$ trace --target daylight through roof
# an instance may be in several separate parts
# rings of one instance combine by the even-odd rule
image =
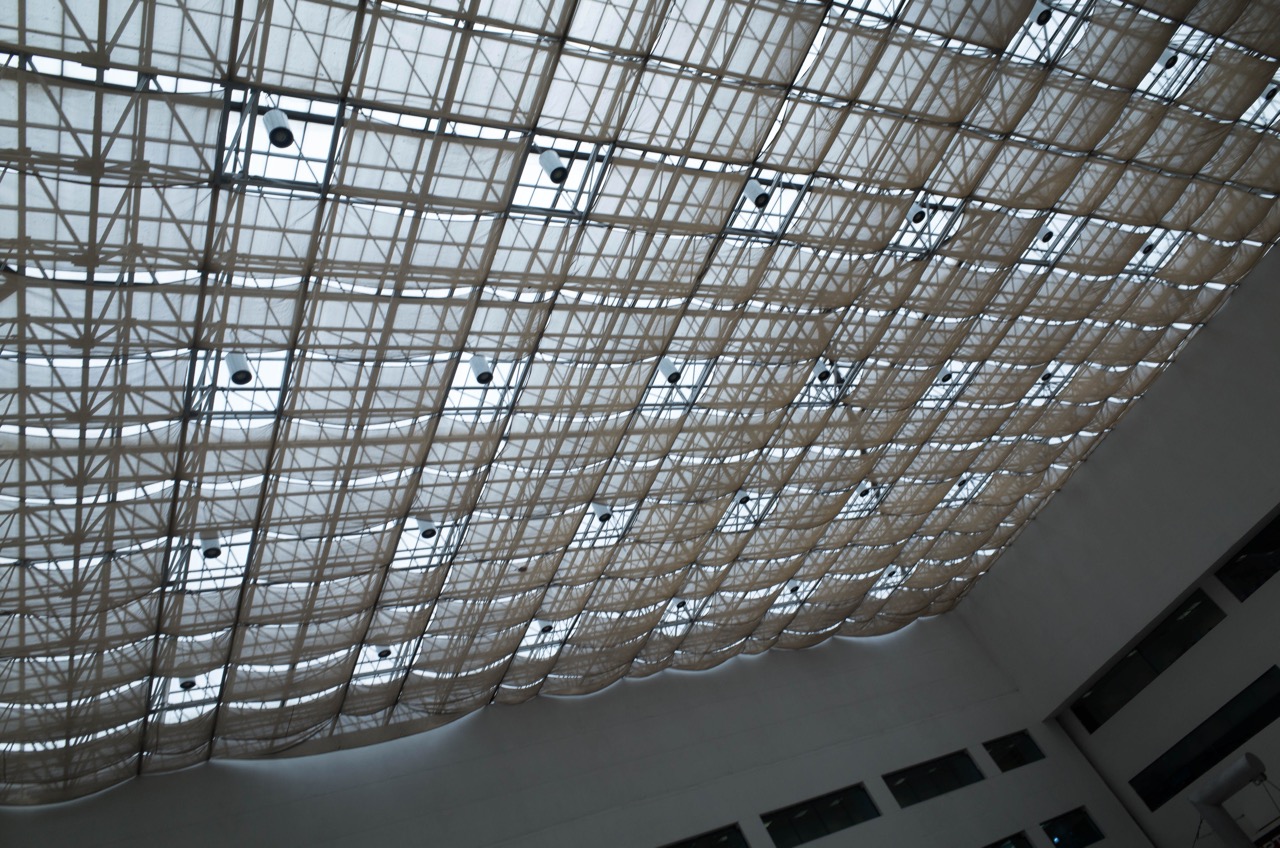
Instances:
[[[488,704],[596,690],[624,677],[714,666],[735,655],[885,633],[952,608],[1214,312],[1280,233],[1279,16],[1275,2],[618,0],[382,2],[378,0],[14,0],[0,4],[0,441],[0,803],[52,802],[207,759],[314,750],[340,735],[368,742],[437,726]]]

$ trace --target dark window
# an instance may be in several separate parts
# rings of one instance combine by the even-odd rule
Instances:
[[[1092,733],[1108,720],[1196,643],[1226,616],[1221,609],[1201,590],[1196,590],[1098,680],[1096,684],[1072,705],[1072,711],[1087,731]]]
[[[1044,759],[1045,755],[1026,731],[1021,731],[984,743],[984,747],[1003,773],[1032,762]]]
[[[1280,668],[1272,667],[1244,690],[1188,734],[1129,782],[1151,811],[1155,810],[1180,792],[1263,729],[1280,717]]]
[[[966,751],[961,751],[886,775],[884,779],[900,806],[905,807],[941,795],[982,780],[982,775]]]
[[[748,844],[739,827],[735,824],[720,829],[664,846],[661,848],[748,848]]]
[[[1233,557],[1218,570],[1217,577],[1232,593],[1239,600],[1243,602],[1280,570],[1280,518],[1276,518],[1262,530]]]
[[[1080,848],[1096,843],[1104,838],[1102,833],[1082,807],[1040,824],[1042,829],[1057,848]]]
[[[856,785],[763,815],[762,819],[775,845],[779,848],[790,848],[847,828],[879,816],[880,812],[862,785]]]
[[[1025,833],[1018,833],[985,846],[985,848],[1032,848],[1034,847]]]

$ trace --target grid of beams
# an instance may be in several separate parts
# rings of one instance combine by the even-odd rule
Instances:
[[[341,733],[374,740],[438,725],[490,703],[596,690],[627,675],[711,667],[737,654],[890,631],[951,608],[1211,315],[1280,233],[1279,17],[1275,3],[1058,1],[545,0],[518,3],[351,0],[15,0],[0,7],[0,538],[0,803],[50,802],[209,758],[304,749]],[[277,147],[268,115],[285,116],[292,137]]]

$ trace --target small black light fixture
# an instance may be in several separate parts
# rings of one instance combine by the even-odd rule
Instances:
[[[744,189],[744,196],[758,209],[763,209],[768,203],[770,199],[770,195],[768,191],[758,180],[752,178],[747,180]]]
[[[470,362],[470,368],[477,382],[481,385],[488,385],[493,379],[493,370],[491,364],[484,355],[477,353],[472,355]]]
[[[539,163],[551,182],[558,185],[564,183],[567,177],[568,166],[555,150],[545,149],[539,155]]]
[[[278,148],[285,148],[291,146],[294,141],[294,135],[289,125],[288,118],[284,112],[278,108],[273,108],[264,113],[263,121],[268,131],[268,138],[271,144]]]
[[[219,537],[215,535],[203,535],[200,540],[200,547],[202,554],[205,559],[215,559],[220,557],[222,552],[222,548]]]
[[[658,367],[668,384],[677,384],[681,376],[681,373],[678,367],[668,357],[664,356],[659,359]]]
[[[224,363],[228,372],[231,383],[240,386],[246,385],[252,381],[253,375],[249,360],[246,354],[238,350],[227,351],[224,357]]]
[[[192,689],[196,686],[196,682],[194,678],[182,678],[179,683],[179,688],[185,691],[188,691]]]

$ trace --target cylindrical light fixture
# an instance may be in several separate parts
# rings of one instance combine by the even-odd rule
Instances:
[[[608,522],[612,516],[611,509],[607,506],[593,501],[590,506],[597,519],[601,523]]]
[[[915,225],[921,225],[928,219],[928,212],[922,204],[918,203],[913,203],[908,212],[908,220]]]
[[[567,177],[568,166],[555,150],[548,149],[542,151],[539,155],[539,162],[553,184],[562,184]]]
[[[222,550],[220,539],[215,535],[202,535],[200,539],[200,547],[202,554],[205,559],[211,559],[220,557]]]
[[[425,539],[430,539],[435,537],[438,531],[435,524],[430,519],[420,516],[417,520],[417,528],[420,535]]]
[[[769,191],[757,180],[751,177],[746,183],[744,190],[744,194],[749,201],[758,209],[763,209],[768,203],[770,199]]]
[[[751,499],[750,493],[743,490],[740,490],[735,493],[734,500],[735,504],[741,506],[748,504]]]
[[[290,127],[286,114],[278,108],[274,108],[267,111],[263,116],[263,122],[267,129],[270,143],[277,148],[289,147],[294,141],[294,135]]]
[[[678,367],[667,357],[664,356],[660,358],[658,365],[660,371],[664,376],[668,384],[675,384],[680,380],[681,373]]]
[[[196,684],[196,680],[193,678],[181,678],[179,682],[179,688],[185,691],[195,688]]]
[[[236,385],[245,385],[252,381],[253,374],[247,355],[237,350],[225,352],[223,360],[229,374],[230,381]]]
[[[393,653],[392,649],[388,646],[382,645],[376,645],[372,647],[378,659],[387,659],[391,657]]]
[[[489,384],[493,378],[493,372],[492,367],[486,357],[481,354],[477,353],[472,355],[470,362],[470,367],[478,383],[485,385]]]
[[[820,382],[827,382],[833,375],[833,368],[824,359],[819,359],[815,365],[814,372],[815,378]]]

